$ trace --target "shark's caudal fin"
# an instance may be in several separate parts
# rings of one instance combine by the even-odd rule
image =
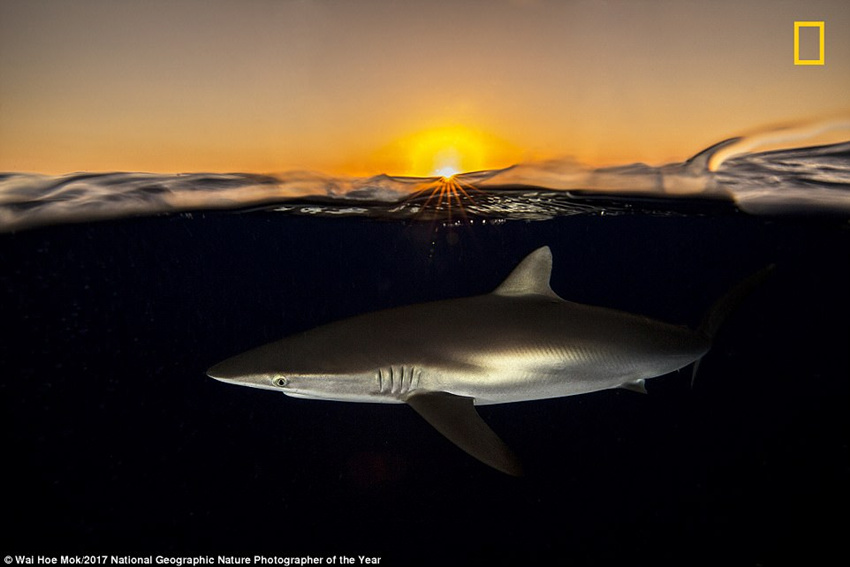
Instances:
[[[707,338],[712,339],[727,316],[759,285],[767,278],[776,266],[771,264],[751,275],[730,290],[718,300],[714,304],[704,316],[697,330]]]
[[[518,459],[502,440],[492,431],[475,410],[472,398],[458,396],[445,392],[425,392],[412,395],[405,401],[436,429],[452,442],[472,456],[495,469],[514,476],[521,476],[522,467]]]
[[[718,300],[712,306],[704,316],[697,330],[700,333],[710,340],[712,340],[725,319],[748,295],[770,275],[775,268],[775,264],[771,264],[751,275],[730,290]],[[694,362],[691,378],[691,388],[694,384],[696,376],[701,361],[701,357]]]
[[[532,252],[521,261],[499,287],[494,290],[493,294],[505,296],[536,295],[544,295],[556,299],[562,299],[550,288],[550,282],[552,267],[552,253],[547,245]]]

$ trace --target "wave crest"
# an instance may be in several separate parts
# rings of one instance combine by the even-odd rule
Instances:
[[[543,219],[570,214],[597,212],[623,212],[633,207],[627,200],[651,198],[656,210],[693,198],[732,201],[739,209],[752,214],[794,214],[812,211],[850,216],[850,141],[821,146],[783,149],[756,153],[741,150],[761,143],[734,137],[706,149],[685,162],[655,167],[640,163],[604,168],[588,168],[568,159],[514,165],[506,169],[459,174],[450,180],[380,175],[368,178],[343,178],[308,172],[294,172],[278,175],[192,173],[175,175],[140,173],[81,173],[59,176],[22,173],[0,174],[0,231],[13,231],[51,224],[211,209],[238,209],[265,206],[281,211],[328,216],[353,215],[383,218],[452,218],[452,212],[494,219]]]

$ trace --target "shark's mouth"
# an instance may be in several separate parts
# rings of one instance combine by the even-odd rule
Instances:
[[[373,394],[358,394],[322,393],[291,390],[287,389],[282,392],[286,395],[293,398],[313,400],[350,402],[373,403],[404,403],[403,401],[395,398]]]
[[[329,400],[332,398],[325,397],[311,393],[301,392],[297,391],[288,390],[281,392],[290,397],[302,399],[321,400]]]

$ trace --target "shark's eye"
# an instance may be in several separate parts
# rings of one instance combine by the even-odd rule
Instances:
[[[273,381],[276,386],[283,387],[287,386],[288,382],[287,378],[283,377],[278,377],[273,380]]]

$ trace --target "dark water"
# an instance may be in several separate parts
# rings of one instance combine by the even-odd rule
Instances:
[[[371,555],[386,565],[735,565],[811,564],[847,554],[850,415],[850,231],[845,220],[830,218],[763,219],[732,212],[664,215],[575,215],[542,222],[462,223],[457,227],[425,222],[312,218],[255,212],[194,214],[43,228],[0,236],[0,313],[4,332],[0,352],[6,482],[4,551],[11,554],[232,555]],[[743,277],[772,262],[776,272],[726,321],[691,390],[688,372],[653,379],[647,396],[624,391],[480,408],[483,418],[515,449],[531,472],[522,479],[509,478],[473,460],[439,435],[408,407],[309,401],[215,382],[203,374],[210,365],[253,346],[341,317],[385,307],[489,292],[529,251],[548,243],[555,254],[552,288],[567,299],[641,313],[670,322],[695,324],[713,301]]]

